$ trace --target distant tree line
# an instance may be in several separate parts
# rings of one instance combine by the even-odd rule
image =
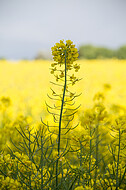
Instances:
[[[102,47],[98,47],[91,45],[83,45],[79,47],[79,58],[82,59],[80,58],[85,59],[106,59],[113,58],[122,59],[126,59],[126,45],[122,46],[119,48],[115,50],[110,49],[108,48]]]

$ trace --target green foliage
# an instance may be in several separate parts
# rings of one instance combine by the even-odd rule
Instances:
[[[96,58],[96,54],[95,56],[96,53],[95,54],[96,49],[94,46],[90,45],[84,45],[86,46],[82,46],[79,48],[79,52],[80,58],[91,59],[95,59]]]
[[[120,59],[126,59],[126,45],[122,46],[115,52],[117,58]]]
[[[84,46],[80,46],[79,49],[79,58],[90,59],[103,59],[107,58],[105,59],[111,58],[126,59],[126,46],[123,46],[116,50],[113,50],[108,48],[102,47],[98,47],[90,45],[82,45]]]

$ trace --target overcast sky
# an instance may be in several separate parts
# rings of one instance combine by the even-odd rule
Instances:
[[[126,43],[126,0],[0,0],[0,57],[4,57],[8,59],[34,58],[39,50],[48,50],[57,42],[61,39],[71,39],[78,47],[82,44],[89,44],[104,46],[113,48],[117,48],[122,45]]]

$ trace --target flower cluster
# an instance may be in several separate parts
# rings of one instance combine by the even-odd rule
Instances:
[[[73,62],[77,60],[79,55],[78,52],[77,47],[76,49],[74,44],[73,46],[73,42],[70,40],[66,40],[66,45],[63,40],[60,40],[60,43],[55,43],[57,44],[53,47],[52,48],[52,53],[54,61],[55,61],[59,64],[64,64],[65,60],[65,56],[66,56],[66,60],[68,65],[69,65],[68,69],[70,69],[73,63]]]
[[[80,66],[76,63],[74,64],[73,62],[77,60],[79,55],[78,52],[77,48],[75,48],[75,46],[71,40],[66,40],[66,42],[65,44],[63,40],[60,40],[60,42],[55,44],[54,48],[53,46],[52,49],[53,60],[56,62],[51,64],[51,74],[54,74],[55,78],[56,76],[56,81],[57,81],[62,78],[64,77],[64,70],[65,72],[64,68],[62,69],[58,69],[58,66],[60,66],[60,67],[64,65],[65,65],[65,61],[66,63],[66,69],[67,71],[70,70],[74,69],[75,73],[76,71],[77,73],[80,68]],[[73,74],[69,76],[69,79],[71,82],[73,86],[78,79],[73,75],[75,74]],[[60,73],[56,74],[56,72],[57,71]]]
[[[45,182],[47,181],[49,177],[49,173],[46,168],[44,168],[40,169],[39,166],[39,165],[36,164],[36,165],[30,160],[26,154],[20,154],[19,152],[15,152],[15,156],[14,154],[12,158],[10,155],[11,154],[1,155],[0,156],[0,166],[1,170],[0,171],[2,171],[4,175],[0,175],[0,186],[2,190],[6,189],[11,190],[22,190],[26,188],[26,185],[29,181],[27,177],[28,176],[30,176],[31,180],[31,187],[34,188],[35,188],[40,185],[41,179],[41,170],[43,170],[43,181]],[[23,179],[21,181],[21,177]],[[38,171],[37,168],[39,168],[39,169]],[[23,180],[23,183],[22,185],[22,181]]]
[[[23,188],[22,188],[20,183],[16,180],[13,179],[9,177],[4,178],[3,176],[0,176],[0,181],[1,189],[4,190],[6,189],[11,190],[9,189],[14,190],[23,190]]]

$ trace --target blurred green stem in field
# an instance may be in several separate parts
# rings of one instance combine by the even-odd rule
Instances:
[[[61,127],[62,115],[63,111],[64,101],[66,89],[67,80],[67,76],[66,61],[66,49],[65,52],[65,80],[63,94],[61,107],[60,114],[59,125],[58,140],[58,149],[57,147],[58,154],[58,158],[60,155],[60,145],[61,131]],[[56,164],[56,187],[58,187],[58,165],[59,159],[57,159]]]

